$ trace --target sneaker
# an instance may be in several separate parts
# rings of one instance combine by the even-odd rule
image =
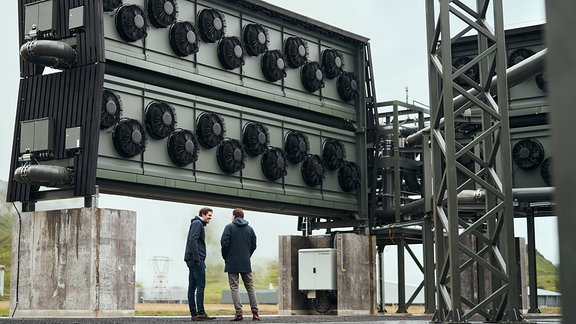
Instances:
[[[200,314],[198,315],[197,315],[196,319],[197,321],[214,320],[215,318],[216,317],[211,317],[206,314]]]

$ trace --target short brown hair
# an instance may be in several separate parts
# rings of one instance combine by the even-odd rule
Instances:
[[[207,207],[202,207],[204,208],[201,208],[199,212],[199,216],[203,216],[207,214],[209,212],[213,212],[213,210],[212,209]]]
[[[242,217],[244,217],[244,213],[242,209],[241,208],[238,208],[234,209],[233,213],[234,217],[244,218]]]

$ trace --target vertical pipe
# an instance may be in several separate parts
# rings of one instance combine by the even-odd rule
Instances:
[[[406,304],[406,298],[405,289],[406,285],[405,270],[405,252],[404,247],[405,241],[403,235],[401,234],[397,242],[398,276],[398,308],[396,313],[407,313]]]
[[[537,289],[536,259],[535,236],[535,227],[534,216],[532,210],[529,210],[526,218],[527,224],[528,246],[528,261],[529,287],[530,291],[529,298],[529,304],[530,302],[528,313],[540,313],[538,307],[537,296],[538,298]]]

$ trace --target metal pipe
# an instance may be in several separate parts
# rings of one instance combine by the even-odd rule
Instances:
[[[28,164],[18,167],[14,172],[14,180],[20,183],[34,185],[50,187],[64,187],[74,185],[73,171],[65,167],[49,165],[36,165]]]
[[[514,86],[522,82],[531,77],[535,74],[544,70],[544,64],[546,57],[547,49],[544,49],[525,59],[519,63],[507,69],[507,82],[509,88]],[[410,135],[406,138],[405,145],[410,146],[416,145],[422,143],[422,138],[424,133],[430,130],[429,125]],[[455,110],[461,107],[470,100],[462,94],[454,98],[454,108]],[[490,93],[494,96],[497,86],[497,75],[492,78],[490,89]],[[467,92],[472,96],[477,96],[479,92],[475,89],[472,89]]]
[[[22,45],[20,49],[20,54],[23,59],[28,62],[58,69],[64,69],[71,68],[76,62],[76,51],[68,44],[60,41],[50,40],[33,40]]]

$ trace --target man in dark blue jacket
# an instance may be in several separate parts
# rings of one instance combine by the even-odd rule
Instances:
[[[210,208],[205,207],[200,209],[199,215],[192,219],[188,234],[184,260],[188,266],[189,272],[188,302],[192,321],[210,320],[215,318],[206,314],[204,306],[204,293],[206,285],[206,277],[205,264],[206,254],[205,231],[204,227],[208,224],[212,218],[213,212]]]
[[[258,313],[258,306],[253,281],[251,263],[250,259],[256,248],[256,236],[254,230],[244,218],[244,213],[242,209],[237,208],[233,211],[232,222],[225,227],[221,238],[221,250],[225,263],[224,271],[228,273],[229,284],[236,314],[232,321],[243,321],[242,309],[242,305],[239,293],[239,277],[241,277],[248,294],[251,309],[253,316],[253,320],[260,320]]]

